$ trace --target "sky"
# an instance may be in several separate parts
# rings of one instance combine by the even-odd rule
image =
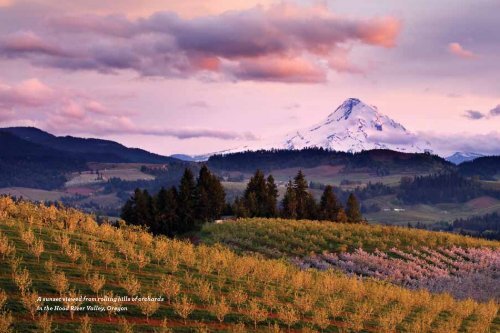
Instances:
[[[458,151],[500,154],[500,3],[493,0],[458,1],[342,0],[323,1],[177,0],[161,1],[103,0],[0,0],[0,126],[35,126],[55,134],[105,138],[166,155],[176,153],[199,154],[260,143],[321,121],[348,97],[356,97],[402,124],[409,130],[430,141],[438,154],[445,155]]]

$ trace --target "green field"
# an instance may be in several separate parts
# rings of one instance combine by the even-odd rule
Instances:
[[[396,225],[403,225],[421,223],[433,223],[441,221],[453,222],[456,219],[488,214],[495,212],[500,212],[500,200],[489,197],[480,197],[465,203],[456,203],[428,205],[423,204],[415,205],[403,205],[397,202],[395,196],[382,196],[366,200],[366,205],[376,204],[382,209],[379,212],[363,214],[369,222]]]
[[[8,195],[20,198],[25,198],[26,200],[39,201],[55,201],[60,200],[63,196],[68,196],[70,195],[62,191],[51,191],[38,189],[18,187],[7,187],[5,188],[0,188],[0,195]]]
[[[388,250],[393,247],[404,250],[425,246],[430,248],[459,246],[464,247],[500,247],[500,242],[492,241],[449,233],[428,231],[391,226],[356,224],[343,224],[328,222],[254,218],[229,221],[221,224],[207,225],[202,230],[203,237],[209,243],[222,243],[227,244],[236,250],[256,252],[275,258],[294,256],[305,256],[312,253],[335,252],[350,252],[360,248],[370,252],[376,249],[383,251]]]

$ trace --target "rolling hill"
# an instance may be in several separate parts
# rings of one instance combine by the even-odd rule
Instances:
[[[12,127],[8,128],[0,128],[0,132],[9,133],[25,141],[54,149],[61,152],[69,153],[73,156],[81,158],[88,162],[100,162],[145,163],[165,163],[175,161],[175,158],[154,154],[144,150],[136,148],[128,148],[114,141],[91,138],[82,138],[70,136],[59,137],[33,127]]]
[[[3,263],[0,268],[0,321],[5,329],[20,332],[65,332],[176,332],[340,332],[493,332],[499,329],[498,306],[494,301],[459,300],[447,294],[433,293],[423,290],[413,290],[374,278],[362,278],[338,272],[302,268],[293,261],[268,259],[252,254],[240,255],[219,244],[209,245],[155,237],[145,231],[126,225],[97,224],[92,216],[83,214],[73,209],[34,205],[28,202],[15,202],[0,196],[0,257]],[[250,223],[262,226],[252,232],[261,234],[259,246],[267,234],[273,242],[279,235],[276,228],[284,228],[286,235],[294,235],[297,227],[277,221],[256,220],[243,222],[243,229]],[[315,237],[329,236],[342,246],[342,231],[333,235],[319,234],[315,231],[316,223],[305,221],[293,221],[297,226],[308,232],[279,246],[293,247],[296,240],[310,242]],[[436,234],[417,238],[427,245],[432,240],[446,240],[450,245],[476,245],[464,237]],[[376,243],[390,245],[397,244],[399,233],[386,228],[374,228]],[[236,231],[232,234],[237,240],[248,236]],[[403,234],[420,233],[415,230],[405,230]],[[226,229],[232,225],[221,224],[221,228]],[[361,238],[368,240],[369,232]],[[487,246],[496,244],[483,242]]]
[[[66,180],[66,175],[71,172],[88,170],[87,163],[92,162],[135,163],[185,163],[173,158],[154,154],[141,149],[133,148],[128,148],[118,143],[112,141],[96,139],[87,139],[72,137],[58,137],[33,127],[0,128],[0,187],[22,187],[46,189],[53,189],[60,188]]]

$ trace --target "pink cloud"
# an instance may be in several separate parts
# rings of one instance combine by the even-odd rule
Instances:
[[[392,17],[388,17],[384,18],[367,21],[365,24],[360,25],[359,30],[361,40],[369,44],[380,46],[389,47],[394,47],[396,44],[396,39],[401,29],[401,21]]]
[[[47,121],[43,123],[43,128],[56,132],[66,132],[95,135],[99,136],[118,135],[140,135],[166,137],[173,137],[183,140],[197,138],[211,138],[223,140],[255,140],[256,136],[249,132],[241,132],[207,128],[195,127],[172,128],[157,126],[140,126],[127,117],[116,115],[111,115],[105,118],[85,117],[76,121],[68,121],[68,115],[60,113],[48,117]]]
[[[61,107],[60,112],[63,117],[72,119],[76,121],[84,119],[86,115],[86,110],[81,106],[74,101],[68,101],[68,102],[64,104],[62,108]]]
[[[14,0],[0,0],[0,7],[6,7],[11,5],[13,1]]]
[[[13,41],[0,43],[0,55],[26,58],[36,65],[73,70],[93,70],[105,73],[114,73],[120,70],[132,70],[144,76],[177,77],[181,78],[202,77],[212,75],[214,79],[250,80],[311,83],[324,82],[329,69],[341,72],[360,72],[359,68],[349,62],[349,50],[360,44],[386,48],[394,47],[401,28],[401,22],[393,17],[356,19],[335,14],[325,6],[301,6],[283,3],[265,8],[260,6],[244,10],[226,12],[210,16],[199,16],[189,19],[183,18],[172,12],[158,12],[148,17],[133,19],[116,15],[80,15],[76,14],[49,19],[50,25],[36,32],[42,36],[47,33],[57,45],[33,34],[11,37]],[[318,66],[319,63],[329,63],[329,66]]]
[[[262,57],[257,59],[246,59],[241,61],[234,73],[238,79],[261,81],[299,82],[306,83],[316,83],[326,81],[326,76],[324,71],[320,66],[301,58],[277,58]]]
[[[474,59],[478,57],[479,56],[471,51],[464,49],[461,44],[460,44],[456,42],[448,44],[448,48],[449,52],[459,57],[466,59]]]
[[[97,101],[91,100],[85,103],[85,109],[90,112],[98,114],[110,114],[111,112],[110,110],[99,102]]]
[[[37,79],[33,79],[26,80],[17,85],[9,85],[0,83],[0,107],[10,109],[16,106],[36,107],[45,105],[51,102],[54,97],[54,90]]]
[[[44,129],[58,133],[90,134],[103,136],[115,134],[144,135],[174,137],[180,139],[203,138],[212,138],[224,140],[252,140],[256,137],[251,133],[199,127],[173,128],[161,126],[141,126],[127,115],[131,113],[118,108],[113,108],[78,91],[65,89],[58,87],[49,87],[38,79],[34,78],[22,82],[16,85],[11,85],[0,83],[0,123],[7,123],[11,125],[14,119],[23,119],[24,123],[28,122],[35,123]]]
[[[13,57],[17,55],[21,56],[21,55],[33,53],[42,54],[49,56],[64,56],[64,52],[56,45],[46,41],[31,31],[20,31],[0,39],[0,51],[5,55]]]

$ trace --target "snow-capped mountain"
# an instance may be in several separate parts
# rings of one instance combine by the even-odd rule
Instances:
[[[420,139],[399,123],[378,111],[376,107],[368,105],[356,98],[348,98],[322,122],[305,128],[296,130],[285,136],[255,142],[249,145],[237,147],[225,150],[217,153],[222,154],[253,150],[278,148],[282,149],[300,149],[308,147],[321,147],[337,151],[356,152],[374,149],[388,149],[403,152],[415,153],[433,152],[430,143]],[[212,155],[216,153],[193,156],[183,156],[182,159],[201,161],[206,160]]]
[[[471,161],[477,158],[485,156],[485,155],[480,154],[471,152],[457,152],[452,155],[445,158],[448,161],[457,165],[463,162],[470,161]]]
[[[294,149],[299,149],[307,147],[321,147],[341,151],[355,152],[373,149],[389,149],[404,152],[421,152],[432,151],[430,143],[419,139],[400,124],[387,116],[379,113],[376,107],[370,106],[355,98],[349,98],[344,102],[322,122],[313,126],[295,131],[286,136],[281,148]]]

